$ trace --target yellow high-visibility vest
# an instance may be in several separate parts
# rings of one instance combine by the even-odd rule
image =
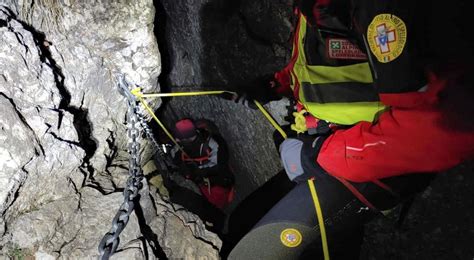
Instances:
[[[373,79],[368,62],[364,61],[350,65],[336,66],[309,65],[305,53],[305,38],[307,34],[307,20],[303,15],[299,15],[299,28],[294,37],[299,37],[294,41],[293,52],[293,56],[297,55],[291,74],[292,80],[291,87],[295,92],[295,86],[299,86],[297,95],[300,103],[304,106],[307,111],[317,118],[338,124],[347,125],[351,125],[361,121],[367,121],[371,122],[375,120],[378,113],[386,108],[379,102],[378,95],[373,85]]]

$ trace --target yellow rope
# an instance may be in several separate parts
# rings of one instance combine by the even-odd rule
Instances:
[[[168,97],[190,96],[205,95],[213,95],[227,93],[236,94],[235,92],[229,91],[223,91],[219,90],[215,91],[210,91],[188,92],[160,93],[152,93],[146,94],[142,93],[140,88],[136,88],[131,91],[133,95],[134,94],[150,113],[160,126],[176,145],[176,142],[169,132],[168,132],[164,126],[156,117],[152,111],[147,105],[142,98]],[[273,118],[266,110],[258,101],[254,100],[255,103],[259,109],[267,119],[280,134],[286,139],[287,135],[279,125]]]
[[[330,260],[325,228],[323,214],[322,216],[322,211],[317,194],[313,181],[312,179],[308,180],[308,183],[312,197],[316,211],[320,230],[322,243],[324,258],[326,260]]]
[[[189,96],[208,95],[213,95],[227,93],[235,94],[235,92],[227,91],[200,91],[198,92],[184,92],[164,93],[153,93],[147,94],[139,93],[139,96],[144,98],[161,97],[170,97]]]
[[[152,117],[158,124],[169,138],[170,138],[172,142],[180,148],[181,151],[182,149],[182,148],[178,143],[174,137],[172,135],[162,123],[155,114],[153,110],[151,109],[147,103],[142,97],[140,88],[136,88],[132,90],[131,93],[137,97],[137,98],[149,113]]]
[[[286,133],[283,130],[279,125],[266,110],[258,101],[254,100],[255,103],[259,109],[264,115],[267,119],[282,136],[286,139],[287,137]]]
[[[143,94],[140,88],[135,88],[130,92],[137,97],[137,98],[158,124],[162,128],[165,133],[172,141],[176,145],[184,152],[182,148],[171,134],[157,117],[152,109],[148,105],[143,98],[158,97],[185,96],[207,95],[214,94],[221,94],[226,92],[235,93],[228,91],[210,91],[192,92],[170,93],[165,93]],[[316,210],[317,215],[321,234],[323,248],[324,258],[325,260],[329,260],[329,253],[327,243],[326,233],[321,209],[314,184],[312,180],[308,180],[308,182],[311,193]],[[282,136],[286,139],[287,135],[274,119],[258,101],[254,100],[255,104],[264,115],[267,119]]]

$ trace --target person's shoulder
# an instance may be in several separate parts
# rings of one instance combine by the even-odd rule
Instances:
[[[212,150],[212,147],[219,147],[219,144],[221,141],[219,137],[215,135],[210,135],[208,139],[208,143],[209,147],[211,147]]]

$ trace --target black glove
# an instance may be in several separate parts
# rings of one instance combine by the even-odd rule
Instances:
[[[219,97],[220,97],[226,100],[234,101],[238,96],[238,94],[234,92],[226,91],[219,95]]]
[[[239,95],[238,95],[234,102],[238,104],[244,105],[244,106],[255,110],[259,108],[257,106],[255,103],[253,98],[250,98],[248,94],[247,93],[243,93]]]
[[[249,96],[247,93],[243,92],[239,93],[235,92],[233,93],[229,92],[225,92],[220,95],[221,98],[228,100],[233,101],[238,104],[240,104],[252,109],[258,109],[258,108],[253,100],[254,99],[249,98]]]

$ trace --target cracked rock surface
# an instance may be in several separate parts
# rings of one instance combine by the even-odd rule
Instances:
[[[113,217],[123,201],[122,192],[128,176],[127,138],[125,121],[127,109],[125,100],[116,89],[116,76],[124,73],[129,81],[140,86],[145,91],[159,91],[157,78],[161,71],[160,56],[153,30],[155,9],[151,0],[84,3],[80,1],[16,1],[0,0],[0,256],[11,258],[33,256],[39,259],[92,259],[98,256],[98,244],[103,235],[110,230]],[[221,242],[216,235],[204,230],[201,220],[184,209],[177,209],[165,201],[144,183],[140,196],[139,212],[131,215],[127,226],[122,233],[116,259],[136,259],[166,257],[193,259],[198,258],[216,259]],[[148,142],[142,140],[141,156],[144,163],[151,158],[152,152]]]

